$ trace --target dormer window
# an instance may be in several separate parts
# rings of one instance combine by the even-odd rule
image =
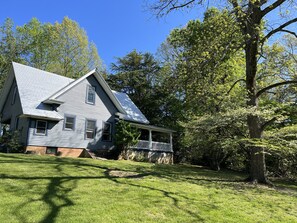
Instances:
[[[95,87],[88,85],[87,88],[86,103],[94,105],[95,103]]]

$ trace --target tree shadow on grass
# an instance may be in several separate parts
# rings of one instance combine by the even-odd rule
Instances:
[[[6,155],[1,157],[0,163],[10,163],[27,164],[30,166],[36,164],[46,165],[50,165],[55,171],[54,176],[44,176],[43,173],[35,173],[24,175],[12,175],[4,174],[0,175],[0,179],[4,180],[16,180],[25,182],[26,187],[29,191],[36,181],[41,182],[47,180],[45,191],[40,192],[40,197],[35,199],[31,198],[19,205],[16,209],[16,214],[20,222],[29,222],[26,217],[28,213],[24,213],[25,208],[35,202],[43,202],[48,206],[49,210],[41,220],[40,222],[55,222],[60,212],[65,208],[76,205],[74,201],[70,197],[70,193],[76,189],[81,180],[100,179],[107,179],[117,184],[130,186],[136,188],[141,188],[149,191],[153,191],[162,194],[163,197],[169,199],[174,207],[180,210],[201,222],[206,221],[199,214],[199,210],[193,211],[191,208],[181,204],[185,202],[191,204],[195,203],[195,198],[187,196],[186,193],[172,191],[154,186],[144,185],[140,180],[149,177],[158,178],[172,182],[181,182],[185,181],[189,183],[210,187],[222,186],[223,183],[228,188],[237,187],[243,181],[239,178],[245,179],[239,174],[234,181],[230,172],[222,176],[219,172],[209,171],[201,168],[193,167],[168,166],[160,165],[154,165],[146,167],[140,165],[134,165],[129,169],[134,174],[125,174],[122,176],[116,176],[111,172],[116,171],[126,172],[129,170],[122,168],[108,167],[101,161],[97,161],[90,162],[78,159],[56,158],[51,157],[42,158],[34,156],[10,156]],[[20,194],[24,188],[18,188],[18,186],[10,186],[9,181],[6,188],[7,192]],[[64,171],[68,168],[72,168],[78,176],[69,175],[69,171]]]

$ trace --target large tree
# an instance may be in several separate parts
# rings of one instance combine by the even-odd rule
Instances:
[[[261,57],[261,50],[264,43],[271,37],[277,33],[282,32],[289,33],[296,36],[294,32],[287,28],[292,24],[297,22],[297,18],[285,18],[284,22],[280,17],[279,21],[283,21],[280,25],[274,26],[270,24],[267,17],[272,13],[276,14],[275,10],[282,6],[284,7],[290,7],[291,10],[294,10],[295,1],[291,0],[277,0],[273,1],[265,0],[226,0],[230,14],[234,15],[234,20],[237,22],[244,37],[244,43],[243,47],[245,55],[245,76],[247,99],[246,103],[248,107],[252,107],[257,110],[259,106],[258,102],[260,97],[266,92],[276,87],[297,82],[294,80],[286,80],[279,82],[273,83],[260,89],[257,84],[258,68],[258,63]],[[268,182],[266,173],[265,156],[265,152],[263,147],[256,144],[249,146],[250,152],[250,173],[249,180],[255,182],[266,183]],[[174,10],[203,4],[205,0],[161,0],[151,7],[157,12],[159,16],[170,12]],[[273,119],[263,122],[260,116],[256,112],[247,116],[247,123],[249,131],[249,137],[256,141],[262,138],[264,129],[275,120]]]
[[[14,27],[13,23],[11,19],[7,19],[0,29],[0,70],[1,80],[4,80],[12,61],[19,62],[41,69],[68,77],[75,78],[80,77],[90,70],[96,67],[104,70],[95,45],[91,42],[89,42],[86,32],[80,27],[78,23],[66,17],[65,17],[61,23],[56,22],[55,24],[45,23],[41,23],[38,19],[34,18],[30,21],[22,26]]]

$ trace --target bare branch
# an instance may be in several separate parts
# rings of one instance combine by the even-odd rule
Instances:
[[[170,13],[172,11],[183,8],[192,6],[196,1],[196,4],[201,4],[206,0],[162,0],[155,4],[150,7],[150,9],[156,12],[157,17],[161,17],[165,15]]]
[[[297,18],[293,18],[295,19],[290,20],[285,23],[281,25],[277,28],[276,28],[271,31],[265,36],[261,39],[260,43],[262,44],[273,35],[278,32],[282,32],[280,31],[287,32],[292,32],[290,31],[284,31],[284,28],[296,22],[297,22]]]
[[[293,84],[297,84],[297,80],[289,80],[291,81],[286,81],[273,84],[266,87],[262,89],[257,92],[256,97],[259,97],[260,96],[267,91],[271,89],[282,85]]]
[[[261,16],[263,17],[267,14],[272,11],[279,6],[285,2],[287,0],[278,0],[276,1],[272,4],[268,6],[264,9],[261,11]]]

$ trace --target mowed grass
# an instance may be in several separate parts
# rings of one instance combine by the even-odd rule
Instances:
[[[126,161],[106,161],[87,159],[81,159],[61,158],[45,156],[0,154],[0,222],[105,222],[217,222],[297,222],[297,184],[280,181],[275,188],[253,185],[243,182],[246,176],[240,173],[224,171],[216,172],[199,167],[179,165],[159,165]]]

